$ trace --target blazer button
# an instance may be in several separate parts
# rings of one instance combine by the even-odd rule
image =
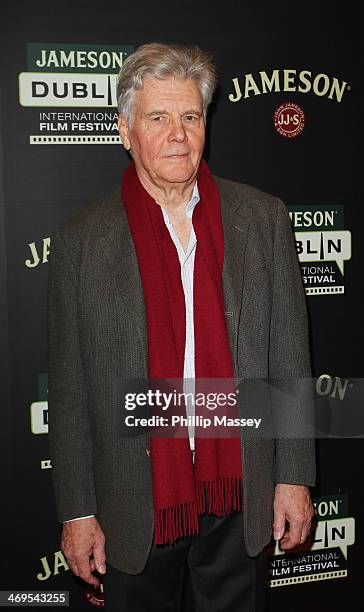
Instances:
[[[150,450],[147,448],[145,448],[146,453],[149,458],[150,456]]]

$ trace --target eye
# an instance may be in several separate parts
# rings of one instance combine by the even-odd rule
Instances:
[[[185,115],[185,119],[189,122],[192,122],[198,119],[198,117],[197,116],[192,114],[187,114],[189,115]]]

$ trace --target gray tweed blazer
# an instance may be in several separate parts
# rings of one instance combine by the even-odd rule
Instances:
[[[119,434],[120,407],[115,400],[115,379],[147,378],[147,339],[143,292],[133,243],[118,191],[85,207],[56,230],[51,237],[48,307],[49,402],[49,438],[54,490],[59,522],[95,513],[105,534],[107,562],[122,571],[135,575],[143,571],[152,543],[154,522],[148,432],[132,437]],[[220,193],[225,245],[223,277],[226,316],[236,379],[276,377],[311,377],[305,297],[289,218],[284,204],[278,198],[247,185],[215,177]],[[259,554],[271,538],[274,486],[276,482],[315,485],[315,452],[313,438],[257,438],[245,435],[242,428],[242,450],[245,546],[250,557]]]

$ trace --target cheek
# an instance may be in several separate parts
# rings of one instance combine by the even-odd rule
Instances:
[[[189,133],[188,134],[188,139],[195,149],[201,148],[201,146],[203,146],[205,139],[205,130],[201,128],[194,128],[196,129],[191,129]]]
[[[190,143],[191,141],[191,147],[194,155],[197,156],[201,154],[204,146],[205,140],[204,135],[198,134],[194,134],[191,138]]]
[[[144,160],[149,162],[150,165],[156,162],[158,158],[159,152],[161,148],[160,140],[157,135],[150,135],[150,137],[144,138],[142,142],[139,142],[139,149],[141,156]]]

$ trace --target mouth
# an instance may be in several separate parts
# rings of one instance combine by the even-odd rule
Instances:
[[[180,159],[187,158],[189,155],[189,153],[184,153],[180,154],[176,154],[164,156],[168,159]]]

